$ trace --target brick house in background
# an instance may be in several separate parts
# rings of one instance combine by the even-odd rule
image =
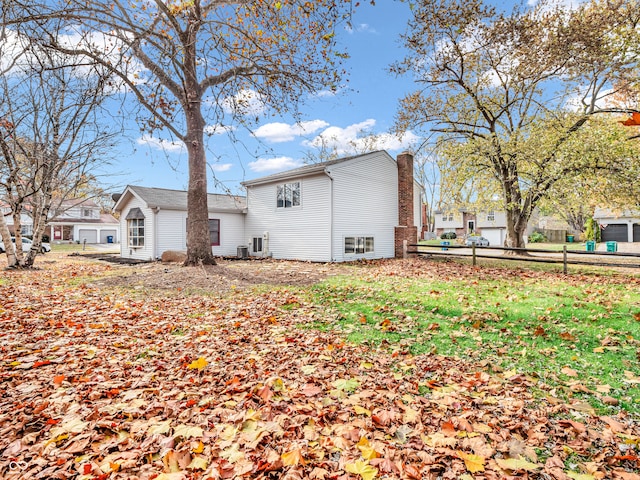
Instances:
[[[477,233],[476,215],[468,210],[450,208],[439,210],[434,213],[435,217],[435,232],[438,239],[443,233],[452,232],[456,233],[456,237],[463,237],[466,235],[473,233]]]

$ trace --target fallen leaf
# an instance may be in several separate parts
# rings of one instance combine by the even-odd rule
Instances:
[[[196,369],[200,371],[201,371],[208,365],[208,361],[203,357],[199,357],[199,358],[191,362],[188,366],[189,369]]]
[[[542,466],[538,464],[530,462],[524,459],[520,458],[509,458],[505,459],[499,458],[494,459],[498,465],[505,470],[516,471],[520,470],[531,471],[539,470]]]
[[[477,455],[460,451],[457,451],[457,456],[464,461],[466,467],[469,472],[474,473],[480,472],[485,470],[485,463],[486,459],[484,457]]]
[[[371,480],[375,478],[378,472],[378,469],[372,466],[368,462],[364,462],[359,460],[355,462],[345,465],[345,470],[350,473],[358,475],[364,480]]]

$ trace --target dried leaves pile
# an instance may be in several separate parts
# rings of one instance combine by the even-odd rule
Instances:
[[[1,352],[0,475],[6,479],[53,478],[102,479],[364,479],[483,479],[526,478],[565,479],[640,479],[640,426],[624,413],[614,417],[598,416],[587,403],[564,403],[548,395],[534,395],[536,381],[514,372],[491,373],[489,367],[437,356],[413,356],[401,351],[394,354],[345,343],[339,336],[311,328],[324,315],[321,307],[310,305],[286,288],[252,290],[231,288],[223,295],[155,295],[148,291],[98,286],[101,277],[113,278],[132,269],[63,259],[37,272],[10,272],[0,287]],[[389,266],[367,266],[368,274]],[[409,262],[397,271],[411,271]]]

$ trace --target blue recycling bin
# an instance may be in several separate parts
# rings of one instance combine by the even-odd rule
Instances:
[[[113,242],[113,238],[115,237],[111,236],[107,236],[107,242],[108,244],[112,244]]]
[[[449,249],[446,247],[450,246],[450,242],[448,241],[441,241],[442,249],[442,251],[446,251]]]
[[[617,252],[617,242],[615,241],[608,241],[607,243],[606,241],[606,246],[607,252]]]

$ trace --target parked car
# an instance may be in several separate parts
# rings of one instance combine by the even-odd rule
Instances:
[[[30,239],[22,237],[22,248],[23,252],[30,250],[33,243]],[[51,251],[51,247],[49,243],[42,242],[40,249],[41,253],[46,253]],[[4,243],[0,241],[0,253],[5,253]],[[12,237],[12,242],[15,243],[15,237]]]
[[[468,236],[465,242],[466,247],[467,246],[471,246],[475,244],[478,247],[488,247],[489,245],[489,241],[485,237],[479,236]]]

